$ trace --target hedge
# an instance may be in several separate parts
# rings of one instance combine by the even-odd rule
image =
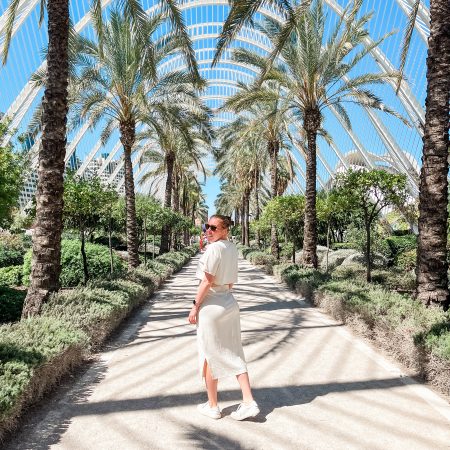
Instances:
[[[450,369],[450,311],[446,312],[438,308],[427,308],[419,302],[413,300],[411,296],[391,291],[392,284],[396,277],[406,277],[402,282],[411,284],[411,275],[396,271],[390,274],[385,271],[374,271],[374,278],[386,285],[388,289],[380,284],[368,283],[364,280],[365,268],[359,265],[351,266],[340,266],[328,275],[316,269],[303,268],[296,264],[286,263],[274,267],[274,275],[314,304],[323,308],[337,319],[352,326],[390,352],[402,362],[447,394],[450,394],[450,380],[448,376]]]
[[[14,266],[4,267],[0,268],[0,286],[22,286],[22,265]]]
[[[149,267],[140,267],[127,272],[124,277],[111,280],[92,280],[84,287],[61,291],[52,295],[43,308],[41,316],[10,324],[0,326],[0,440],[15,427],[18,417],[29,404],[36,402],[66,373],[75,366],[80,364],[89,352],[98,348],[118,325],[137,305],[142,304],[163,280],[189,260],[198,250],[198,246],[192,246],[177,252],[166,254],[149,263]],[[8,288],[0,288],[0,300],[3,290]]]
[[[74,287],[83,282],[84,278],[82,258],[80,248],[81,242],[77,240],[71,240],[63,239],[61,245],[61,264],[62,268],[60,278],[61,287]],[[109,248],[105,246],[96,244],[86,243],[85,247],[87,256],[89,273],[91,278],[110,278],[110,259]],[[23,280],[24,284],[29,285],[29,280],[31,272],[31,260],[32,254],[30,249],[25,255],[23,269]],[[120,275],[124,272],[125,268],[124,264],[120,258],[113,256],[113,267],[115,276]]]

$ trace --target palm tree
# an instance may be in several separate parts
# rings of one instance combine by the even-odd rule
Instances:
[[[145,123],[158,127],[162,121],[174,122],[178,120],[179,109],[176,105],[178,97],[185,95],[186,84],[192,85],[192,77],[188,74],[180,72],[171,72],[161,76],[157,76],[157,65],[161,60],[179,49],[179,43],[171,35],[153,44],[152,35],[164,21],[162,15],[157,15],[145,21],[141,20],[139,33],[134,33],[131,17],[116,10],[111,10],[109,23],[102,27],[101,45],[97,42],[84,41],[82,51],[85,56],[84,65],[74,83],[78,90],[74,110],[75,116],[81,119],[89,118],[94,125],[106,117],[102,134],[102,140],[105,144],[115,129],[119,129],[121,142],[124,149],[127,232],[127,243],[130,268],[139,265],[137,224],[135,206],[135,190],[131,155],[136,142],[136,130],[139,125]]]
[[[170,124],[166,123],[157,125],[155,121],[148,120],[146,123],[154,127],[147,134],[143,133],[145,137],[150,139],[150,147],[141,157],[140,164],[152,163],[156,166],[141,178],[141,184],[145,183],[152,177],[165,175],[166,181],[163,205],[168,208],[175,206],[174,210],[179,211],[179,184],[187,167],[194,166],[197,170],[205,172],[200,158],[206,154],[202,151],[211,142],[212,134],[209,122],[210,114],[209,110],[201,104],[197,97],[197,102],[193,102],[189,105],[178,102],[177,108],[179,109],[178,116],[182,118],[179,122]],[[168,252],[169,246],[171,229],[169,224],[165,224],[162,229],[160,253]],[[174,203],[172,203],[174,193],[176,198]]]
[[[449,119],[450,85],[450,5],[448,0],[430,0],[430,35],[428,41],[427,74],[427,91],[422,162],[420,178],[417,263],[416,268],[416,297],[427,306],[434,304],[441,305],[446,311],[450,306],[450,293],[448,283],[447,241],[448,223],[448,183]],[[420,1],[415,0],[405,33],[400,70],[404,68]]]
[[[398,73],[368,73],[353,76],[352,71],[369,52],[383,41],[387,34],[369,46],[363,43],[368,34],[365,27],[370,18],[370,13],[357,18],[362,1],[355,1],[350,7],[346,8],[340,20],[329,34],[328,42],[325,42],[325,16],[323,12],[323,0],[317,0],[301,17],[295,19],[295,27],[279,52],[285,62],[272,67],[271,71],[266,71],[265,79],[274,79],[282,85],[289,98],[291,112],[302,121],[307,143],[306,168],[306,199],[304,233],[303,264],[312,267],[317,267],[316,170],[316,141],[321,127],[324,109],[333,108],[346,124],[351,129],[350,119],[345,105],[349,103],[380,110],[400,118],[407,123],[400,115],[385,105],[370,89],[371,85],[379,85],[398,78]],[[273,21],[267,20],[262,30],[272,41],[273,45],[277,45],[277,37],[282,31],[280,25]]]
[[[240,142],[247,140],[249,133],[258,135],[263,137],[266,146],[265,150],[270,160],[271,192],[273,197],[278,196],[278,176],[277,172],[279,155],[282,148],[287,149],[286,141],[290,138],[288,130],[290,117],[286,101],[279,84],[275,81],[268,81],[261,85],[251,86],[239,85],[240,90],[225,102],[223,108],[239,113],[245,112],[245,116],[240,117],[234,126],[240,128]],[[238,62],[254,66],[261,69],[266,67],[267,61],[256,54],[246,50],[241,49],[234,52],[233,58]],[[278,256],[278,241],[275,223],[271,226],[271,251],[273,256]]]
[[[68,69],[69,4],[67,0],[53,0],[42,3],[41,7],[47,5],[48,27],[47,80],[43,98],[42,131],[42,144],[39,151],[38,181],[36,193],[36,218],[34,226],[31,280],[22,312],[24,318],[38,314],[50,293],[59,289],[59,277],[60,273],[63,196],[63,179],[66,138]],[[14,22],[20,4],[20,0],[12,0],[9,6],[3,53],[3,64],[6,63]]]
[[[43,8],[46,7],[48,20],[48,43],[46,87],[44,92],[42,122],[42,143],[39,150],[38,184],[36,194],[36,216],[33,240],[33,254],[30,287],[25,300],[22,316],[26,317],[38,314],[50,293],[59,289],[59,277],[61,270],[61,246],[63,195],[63,180],[66,139],[66,127],[68,108],[67,90],[69,69],[68,56],[69,24],[69,0],[41,0],[40,23],[44,17]],[[165,0],[161,2],[162,12],[167,14],[185,53],[189,69],[195,78],[199,79],[198,70],[193,49],[181,13],[173,0]],[[6,63],[15,21],[22,0],[11,0],[8,8],[2,62]],[[146,19],[146,15],[139,2],[132,0],[122,0],[121,6],[125,13],[130,15],[137,30],[141,30],[140,24]],[[91,11],[101,39],[102,15],[102,0],[92,0]]]
[[[249,140],[244,143],[239,143],[227,141],[222,141],[222,147],[220,155],[218,155],[218,163],[215,173],[220,174],[221,178],[237,186],[235,190],[241,200],[240,205],[242,212],[242,244],[249,246],[249,225],[250,203],[250,195],[255,183],[255,172],[259,170],[258,148],[252,145],[252,141]]]

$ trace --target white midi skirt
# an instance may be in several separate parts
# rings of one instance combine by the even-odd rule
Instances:
[[[247,368],[241,341],[241,335],[239,307],[228,286],[216,286],[210,290],[200,307],[197,324],[197,335],[200,375],[204,377],[204,365],[206,361],[209,366],[213,379],[236,375],[247,372]]]

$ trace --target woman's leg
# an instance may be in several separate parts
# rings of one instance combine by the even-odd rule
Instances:
[[[212,408],[213,407],[217,406],[218,402],[217,393],[218,383],[218,379],[213,379],[211,374],[210,367],[205,359],[204,366],[204,370],[206,386],[209,404]]]
[[[253,396],[251,390],[248,372],[246,372],[236,376],[237,379],[239,383],[241,390],[242,390],[243,400],[244,403],[249,403],[253,401]]]

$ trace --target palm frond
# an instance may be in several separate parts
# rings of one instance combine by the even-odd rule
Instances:
[[[4,65],[6,64],[10,46],[13,28],[17,13],[21,0],[11,0],[7,9],[6,14],[6,21],[4,29],[4,39],[2,55],[2,64]]]
[[[402,48],[400,60],[399,72],[400,76],[397,82],[396,93],[398,94],[400,88],[407,57],[409,50],[412,38],[412,36],[420,4],[420,0],[415,0],[409,15],[407,25],[404,34],[402,44]]]

